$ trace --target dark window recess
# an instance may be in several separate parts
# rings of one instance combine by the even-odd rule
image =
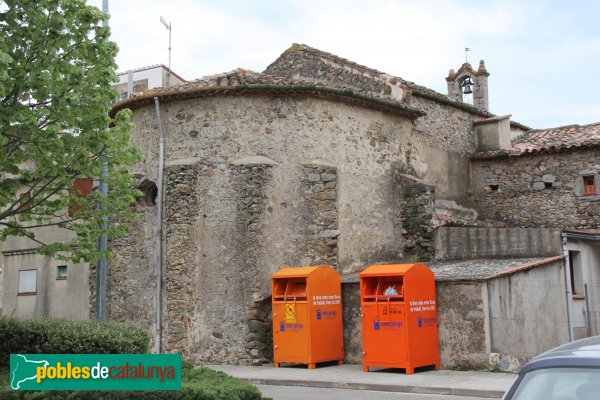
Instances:
[[[583,176],[584,195],[588,196],[592,195],[596,195],[595,180],[595,176]]]
[[[65,265],[59,265],[61,266],[57,266],[57,272],[56,279],[59,280],[63,280],[67,279],[68,275],[68,267]]]
[[[552,182],[544,182],[545,188],[550,189],[548,188],[552,188],[553,184]]]
[[[581,253],[578,251],[568,251],[569,262],[569,266],[571,278],[571,283],[572,295],[577,296],[584,294],[583,285],[583,277],[581,261]]]
[[[496,191],[498,191],[499,187],[499,185],[497,184],[491,184],[493,185],[488,185],[488,186],[491,190],[495,192]]]
[[[143,194],[136,200],[139,205],[150,207],[155,206],[158,193],[158,189],[155,183],[150,181],[144,181],[139,187],[139,189]]]

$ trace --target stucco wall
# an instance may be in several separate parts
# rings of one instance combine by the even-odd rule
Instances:
[[[38,254],[36,250],[39,244],[27,238],[19,237],[12,237],[4,242],[0,242],[0,249],[3,253],[2,262],[2,315],[7,316],[26,318],[44,318],[51,317],[81,319],[89,318],[89,289],[88,285],[89,265],[82,263],[74,264]],[[36,294],[18,295],[19,270],[29,270],[36,269],[37,285]],[[65,241],[71,238],[72,232],[54,227],[36,228],[36,238],[43,242]],[[57,266],[67,266],[68,275],[67,279],[57,279]]]
[[[533,155],[494,160],[474,161],[472,170],[473,194],[474,204],[481,217],[503,221],[512,226],[537,226],[580,229],[595,228],[600,225],[600,201],[597,196],[593,198],[576,197],[576,185],[582,171],[589,171],[595,175],[600,169],[598,162],[600,151],[595,149],[589,149],[562,153]]]
[[[573,273],[572,278],[575,283],[575,296],[573,296],[573,313],[574,333],[576,338],[579,338],[588,336],[588,321],[586,313],[589,306],[590,315],[589,322],[591,326],[591,334],[596,335],[600,334],[600,243],[596,241],[569,238],[567,245],[569,251],[580,252],[573,258],[574,264],[579,263],[573,267]],[[587,285],[588,296],[586,300],[585,293],[584,284]]]
[[[434,233],[435,258],[442,260],[454,260],[479,258],[532,257],[548,257],[562,254],[562,242],[559,229],[533,228],[497,228],[475,227],[439,227]]]
[[[568,328],[563,261],[559,260],[551,263],[490,280],[488,284],[490,307],[490,324],[491,347],[492,352],[508,355],[513,355],[525,359],[532,357],[568,341]]]

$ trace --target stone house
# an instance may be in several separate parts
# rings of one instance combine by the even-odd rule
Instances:
[[[132,172],[144,194],[135,206],[141,217],[132,224],[129,238],[112,241],[108,281],[108,318],[138,321],[153,332],[155,350],[178,352],[202,362],[259,363],[270,358],[270,275],[283,266],[330,264],[342,274],[344,285],[345,346],[348,360],[359,361],[357,287],[353,277],[371,263],[427,261],[439,272],[440,347],[444,366],[461,363],[483,365],[491,352],[507,353],[507,347],[495,346],[490,334],[494,316],[488,305],[494,294],[512,293],[505,281],[522,280],[525,273],[557,280],[562,272],[562,285],[570,288],[571,265],[564,246],[560,239],[560,230],[596,229],[596,144],[597,125],[540,131],[488,112],[488,72],[482,60],[477,71],[467,63],[447,76],[448,96],[405,80],[304,45],[293,45],[261,73],[241,69],[184,83],[137,92],[115,105],[114,111],[130,107],[135,126],[133,139],[145,156]],[[463,89],[473,87],[473,105],[463,102]],[[519,304],[512,302],[508,309],[518,314]],[[90,274],[91,302],[94,296],[94,279]],[[495,323],[496,333],[511,328]],[[459,323],[471,329],[454,329]],[[491,259],[488,263],[475,260],[483,257]],[[589,270],[597,267],[586,260]]]

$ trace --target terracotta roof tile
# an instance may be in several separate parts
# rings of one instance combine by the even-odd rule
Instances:
[[[228,87],[233,87],[246,84],[262,84],[285,85],[314,85],[314,83],[302,80],[285,78],[258,73],[253,71],[241,68],[235,70],[218,74],[208,75],[201,78],[180,84],[168,86],[162,86],[133,93],[129,98],[144,97],[150,94],[160,94],[173,93],[184,90],[189,90],[197,88]],[[339,86],[327,86],[336,89],[347,89],[347,88]]]
[[[530,130],[520,135],[512,141],[512,149],[490,151],[477,153],[474,158],[477,159],[487,159],[499,157],[516,156],[520,156],[537,153],[550,152],[555,152],[584,147],[596,146],[600,145],[600,122],[587,125],[571,125],[553,128],[538,130]]]

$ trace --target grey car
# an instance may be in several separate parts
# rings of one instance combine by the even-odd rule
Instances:
[[[566,344],[551,350],[534,358],[519,371],[518,377],[504,396],[502,400],[600,400],[600,336],[595,336]]]

